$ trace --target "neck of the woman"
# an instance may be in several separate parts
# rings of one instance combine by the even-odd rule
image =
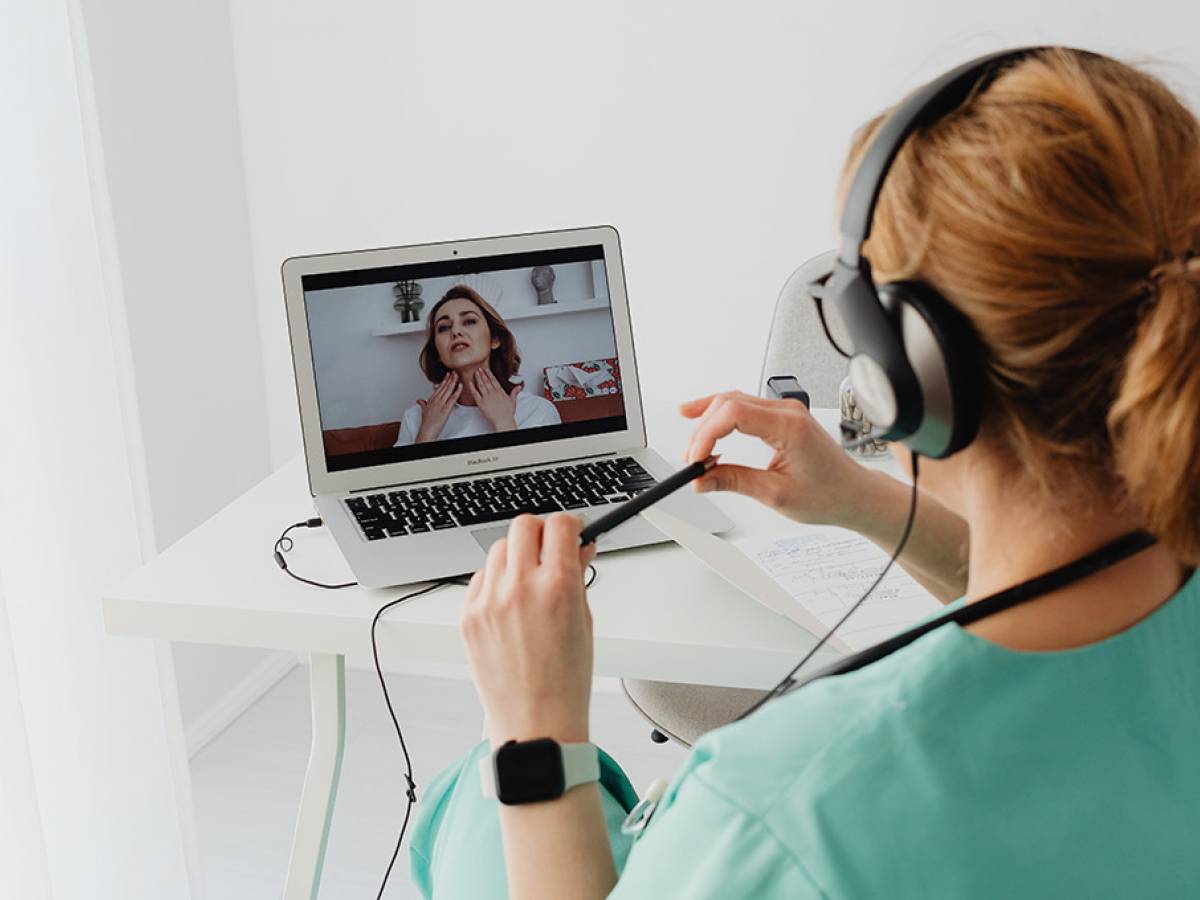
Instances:
[[[455,370],[463,389],[457,402],[464,406],[477,406],[477,400],[474,389],[474,376],[477,370],[487,366],[487,362],[483,362]]]
[[[982,479],[965,493],[965,514],[970,530],[970,559],[967,597],[969,603],[1071,562],[1140,527],[1136,515],[1105,498],[1102,491],[1081,495],[1071,505],[1014,497],[1010,479]],[[1086,645],[1122,632],[1153,612],[1176,592],[1184,580],[1184,568],[1176,557],[1158,543],[1113,565],[1040,598],[980,621],[969,630],[1002,645],[1019,650],[1055,650]]]

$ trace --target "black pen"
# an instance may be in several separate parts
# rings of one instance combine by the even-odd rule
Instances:
[[[708,472],[717,462],[717,457],[712,456],[707,459],[693,463],[675,473],[648,489],[634,496],[584,527],[580,535],[580,546],[594,542],[602,534],[611,530],[634,516],[644,509],[668,496],[679,488]]]

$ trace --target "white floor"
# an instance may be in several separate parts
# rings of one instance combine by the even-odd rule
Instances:
[[[299,666],[191,761],[207,900],[263,900],[281,897],[293,825],[301,787],[309,741],[308,671]],[[347,731],[343,771],[322,882],[321,900],[374,900],[403,815],[403,759],[373,670],[347,672]],[[435,774],[472,746],[481,735],[482,713],[472,685],[467,680],[388,675],[388,686],[412,756],[418,795]],[[620,693],[596,692],[592,700],[592,738],[619,761],[639,791],[656,777],[669,777],[684,759],[685,750],[673,744],[656,745],[649,740],[649,728]],[[407,839],[384,896],[393,900],[419,897],[408,876]]]

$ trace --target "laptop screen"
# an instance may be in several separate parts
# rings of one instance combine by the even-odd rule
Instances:
[[[602,245],[592,245],[485,257],[305,275],[301,277],[326,465],[329,472],[625,430],[626,410]]]

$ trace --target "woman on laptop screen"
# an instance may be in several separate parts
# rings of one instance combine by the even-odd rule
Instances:
[[[523,392],[523,384],[517,376],[521,358],[513,335],[502,317],[478,292],[462,284],[451,287],[432,309],[427,320],[427,337],[419,359],[421,368],[434,387],[428,398],[419,400],[404,412],[395,446],[399,446],[560,424],[560,416],[552,403],[539,396]]]

